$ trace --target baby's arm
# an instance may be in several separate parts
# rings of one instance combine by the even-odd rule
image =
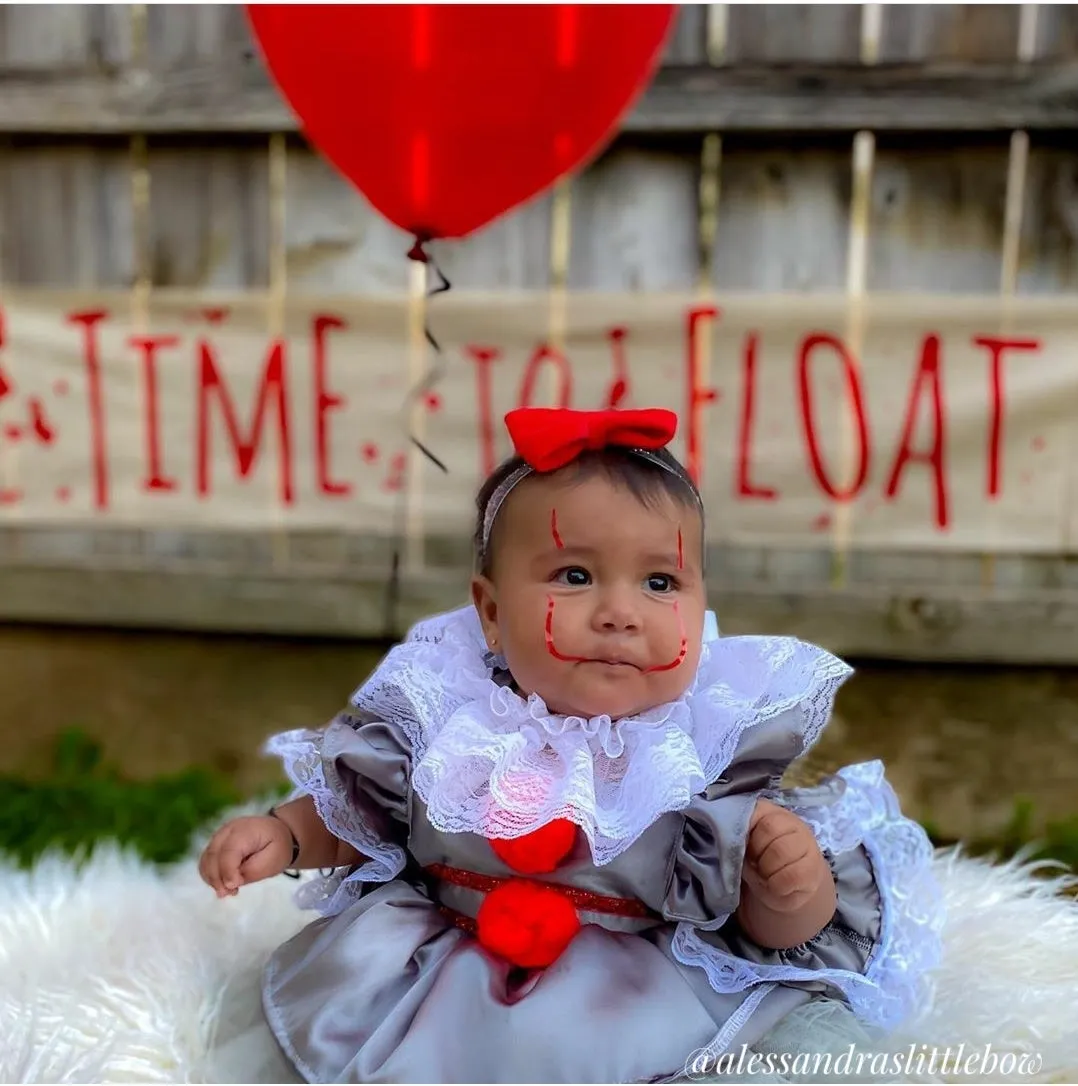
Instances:
[[[751,818],[742,879],[741,897],[737,912],[737,921],[744,932],[761,947],[780,950],[797,946],[815,937],[834,916],[837,906],[837,894],[829,865],[808,825],[796,815],[762,798],[757,803]]]
[[[345,867],[363,863],[367,860],[354,846],[334,836],[327,828],[317,812],[312,796],[303,796],[274,808],[276,816],[291,832],[294,843],[299,845],[299,852],[294,865],[296,869],[311,869]]]
[[[225,824],[214,834],[203,853],[199,866],[202,877],[221,897],[235,895],[241,886],[275,876],[292,867],[301,869],[343,867],[361,863],[366,859],[351,845],[333,835],[324,824],[310,796],[305,796],[276,807],[273,814],[237,818]]]

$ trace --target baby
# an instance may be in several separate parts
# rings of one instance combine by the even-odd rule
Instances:
[[[273,954],[264,975],[263,1002],[269,1027],[297,1073],[310,1082],[631,1082],[678,1076],[692,1053],[709,1058],[760,1042],[798,1008],[828,1000],[870,1027],[892,1028],[919,1005],[921,980],[936,961],[940,917],[927,836],[902,814],[877,762],[848,767],[815,789],[782,790],[782,775],[820,736],[848,667],[825,651],[786,637],[706,637],[704,514],[698,488],[667,448],[677,426],[672,412],[523,409],[506,416],[516,455],[489,478],[479,494],[471,606],[421,623],[392,651],[327,729],[281,734],[270,742],[297,788],[296,797],[262,817],[235,819],[216,832],[200,861],[203,878],[221,897],[292,868],[333,870],[301,886],[300,903],[323,914]]]

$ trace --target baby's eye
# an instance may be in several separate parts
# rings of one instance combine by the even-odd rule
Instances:
[[[581,567],[569,567],[558,571],[554,578],[567,586],[578,587],[585,586],[591,584],[591,578],[589,573]]]
[[[659,594],[665,594],[676,590],[677,586],[677,582],[673,577],[663,574],[651,574],[648,578],[646,583],[649,591]]]

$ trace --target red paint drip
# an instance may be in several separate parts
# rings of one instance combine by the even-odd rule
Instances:
[[[684,569],[683,544],[683,539],[681,531],[679,527],[677,535],[677,569],[680,571]]]
[[[687,656],[688,648],[687,634],[680,610],[679,604],[676,600],[673,606],[678,619],[680,631],[680,645],[678,654],[675,659],[665,664],[643,669],[645,674],[670,671],[680,666]]]
[[[629,375],[624,342],[626,335],[626,329],[622,327],[616,327],[609,330],[607,334],[611,344],[614,376],[613,381],[607,396],[607,408],[612,410],[618,408],[629,393]]]
[[[555,601],[553,597],[548,596],[548,605],[545,626],[545,639],[547,650],[551,656],[562,662],[579,663],[588,662],[588,658],[584,657],[564,655],[557,650],[553,636],[553,621]]]
[[[404,486],[407,458],[406,454],[399,453],[394,455],[390,462],[388,476],[383,484],[383,489],[390,492],[399,492]]]
[[[551,531],[556,548],[560,550],[564,548],[564,543],[559,533],[557,525],[557,518],[556,509],[552,509],[551,516]]]
[[[47,445],[51,445],[56,438],[55,429],[46,417],[43,406],[39,398],[33,396],[30,402],[32,426],[37,440]]]

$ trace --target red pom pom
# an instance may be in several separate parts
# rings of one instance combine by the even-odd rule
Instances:
[[[490,841],[493,851],[508,867],[522,874],[535,875],[553,872],[560,862],[572,849],[575,842],[577,828],[575,824],[565,819],[557,819],[522,837],[513,839],[494,839]]]
[[[580,921],[569,899],[554,888],[520,880],[510,880],[497,887],[486,895],[477,915],[477,937],[482,946],[512,963],[525,968],[543,968],[554,962],[579,931]]]

